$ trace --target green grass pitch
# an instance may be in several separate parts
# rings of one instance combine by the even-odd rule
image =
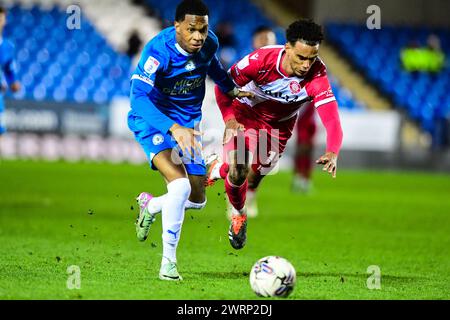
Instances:
[[[186,213],[178,254],[179,270],[185,280],[179,284],[158,280],[161,251],[161,221],[159,216],[146,242],[140,244],[135,237],[134,225],[137,209],[134,199],[138,193],[145,190],[158,195],[164,192],[164,185],[158,173],[150,171],[146,165],[137,166],[84,163],[78,164],[23,161],[1,161],[0,167],[0,299],[258,299],[249,286],[248,274],[254,262],[265,255],[277,255],[287,258],[296,267],[298,278],[296,287],[289,299],[450,299],[450,175],[437,174],[352,171],[340,170],[336,181],[318,170],[314,176],[315,192],[307,197],[290,193],[290,173],[284,172],[268,177],[262,184],[259,195],[260,217],[249,221],[247,246],[241,251],[234,251],[228,243],[223,184],[219,183],[207,191],[208,205],[203,211],[190,211]],[[377,265],[381,270],[381,290],[367,289],[367,267]],[[81,273],[81,289],[69,290],[67,268],[72,265],[79,266]]]

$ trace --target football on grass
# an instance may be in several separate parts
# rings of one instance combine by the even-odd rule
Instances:
[[[250,273],[250,284],[253,290],[258,296],[269,297],[287,297],[294,289],[296,282],[296,271],[292,264],[287,260],[281,257],[275,256],[267,256],[257,261],[253,266]]]

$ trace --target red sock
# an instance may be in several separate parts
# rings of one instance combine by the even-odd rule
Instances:
[[[246,179],[244,183],[240,186],[236,186],[230,183],[229,180],[228,175],[225,180],[225,189],[228,196],[229,200],[232,205],[236,210],[240,210],[244,207],[246,198],[246,194],[248,187],[248,180]]]
[[[219,171],[219,173],[222,179],[225,179],[227,176],[229,169],[229,165],[227,163],[223,163],[220,168]]]

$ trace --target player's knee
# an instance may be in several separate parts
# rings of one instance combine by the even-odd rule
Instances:
[[[247,166],[245,165],[236,165],[234,166],[230,166],[229,174],[228,172],[230,182],[236,185],[242,185],[245,181],[247,177],[249,171]]]
[[[174,180],[169,183],[168,183],[167,187],[169,195],[180,199],[186,201],[189,197],[191,193],[191,186],[188,178],[180,178]]]

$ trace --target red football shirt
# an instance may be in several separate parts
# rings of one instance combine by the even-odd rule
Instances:
[[[245,57],[230,68],[229,73],[234,82],[243,91],[252,92],[256,97],[251,99],[245,98],[238,99],[237,102],[251,107],[257,117],[264,121],[269,123],[285,121],[296,116],[303,103],[312,102],[316,108],[336,100],[328,80],[325,64],[319,59],[315,61],[310,70],[304,78],[286,75],[281,64],[282,58],[285,53],[284,46],[268,46],[257,50]]]

